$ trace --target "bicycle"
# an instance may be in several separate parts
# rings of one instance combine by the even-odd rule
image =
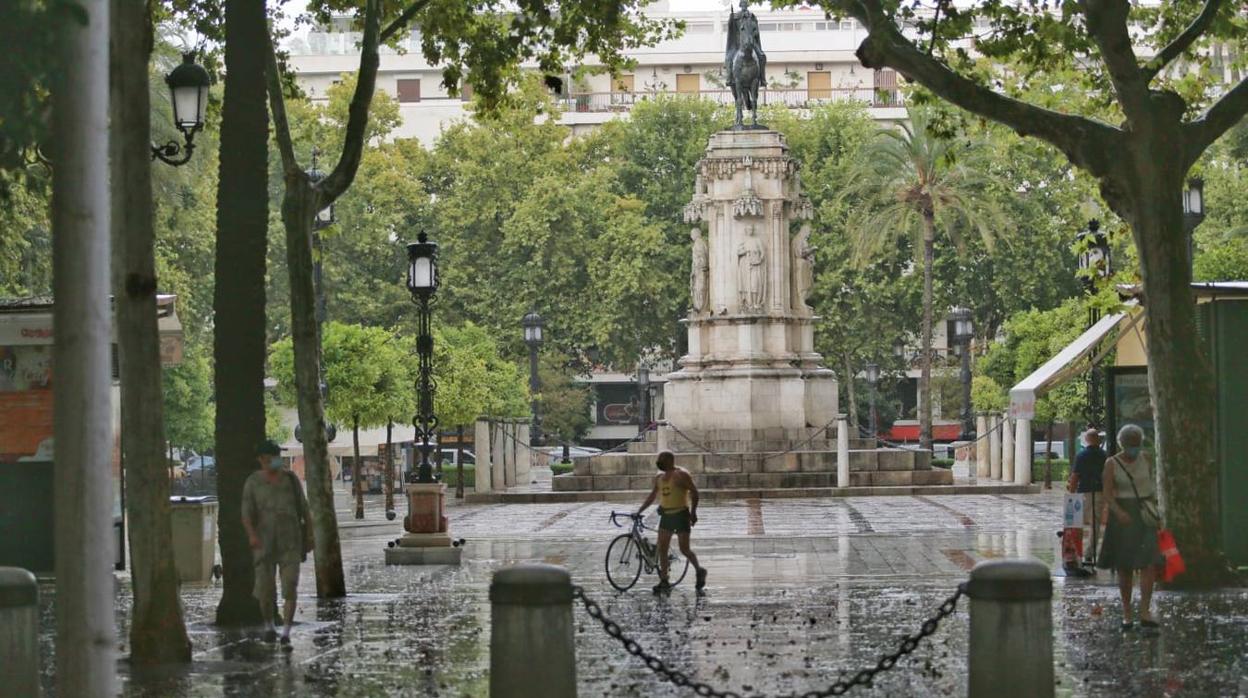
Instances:
[[[625,517],[632,520],[630,533],[621,534],[612,540],[608,547],[605,560],[605,567],[608,580],[614,588],[622,592],[626,591],[636,584],[643,570],[648,574],[657,574],[659,567],[656,544],[648,540],[643,533],[648,527],[643,523],[644,516],[639,514],[613,511],[610,516],[611,523],[618,527],[623,527],[616,517]],[[685,578],[690,562],[680,554],[674,540],[668,552],[669,572],[669,584],[674,587]]]

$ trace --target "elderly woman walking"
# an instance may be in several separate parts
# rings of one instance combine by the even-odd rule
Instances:
[[[1122,631],[1130,631],[1134,626],[1132,607],[1132,587],[1134,572],[1139,571],[1140,584],[1139,625],[1149,630],[1158,628],[1150,609],[1156,566],[1163,561],[1159,551],[1157,536],[1160,520],[1158,512],[1155,469],[1151,458],[1141,450],[1145,434],[1139,426],[1128,424],[1118,431],[1117,440],[1120,452],[1106,460],[1103,476],[1103,494],[1110,511],[1103,544],[1098,560],[1098,567],[1117,571],[1123,610]]]

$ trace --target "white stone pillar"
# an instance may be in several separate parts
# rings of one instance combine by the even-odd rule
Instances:
[[[1026,485],[1031,483],[1032,457],[1031,420],[1024,418],[1017,418],[1015,424],[1015,484]]]
[[[844,488],[850,486],[849,451],[849,428],[846,414],[837,414],[837,488]]]
[[[4,667],[5,695],[38,697],[40,693],[39,618],[38,589],[36,578],[27,570],[14,567],[0,567],[0,666]]]
[[[1003,426],[1001,416],[995,413],[989,415],[988,420],[991,432],[988,441],[989,445],[990,469],[990,477],[994,480],[1000,480],[1002,472],[1001,447],[1002,441],[1001,431]]]
[[[989,429],[988,414],[980,412],[976,416],[976,470],[978,479],[987,479],[990,474],[990,452],[988,435]]]
[[[1002,434],[1002,481],[1008,483],[1013,482],[1015,478],[1015,466],[1016,456],[1014,446],[1015,438],[1013,421],[1007,416],[1003,419]]]
[[[1005,686],[1011,698],[1051,698],[1054,694],[1053,632],[1051,610],[1052,584],[1048,567],[1036,560],[994,560],[978,564],[971,572],[967,593],[970,598],[970,620],[968,665],[970,698],[982,698],[1001,695]]]
[[[490,422],[482,419],[475,422],[474,427],[475,479],[474,493],[487,493],[493,490],[492,464],[491,453],[492,448],[490,432]]]

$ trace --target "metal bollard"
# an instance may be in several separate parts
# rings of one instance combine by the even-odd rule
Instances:
[[[1053,633],[1051,611],[1052,585],[1048,566],[1034,560],[994,560],[978,564],[971,573],[966,595],[970,596],[969,698],[984,698],[1008,692],[1012,698],[1051,698],[1054,693]]]
[[[573,698],[577,695],[576,680],[571,578],[567,570],[553,565],[533,563],[514,566],[495,572],[491,585],[490,696],[494,698],[526,698],[539,689],[543,698]]]
[[[850,486],[849,449],[849,428],[846,414],[837,414],[837,456],[836,460],[837,468],[837,488],[845,488]]]
[[[39,628],[38,591],[36,578],[27,570],[14,567],[0,567],[0,667],[4,667],[3,676],[4,688],[1,692],[7,695],[36,697],[40,695],[38,634]]]

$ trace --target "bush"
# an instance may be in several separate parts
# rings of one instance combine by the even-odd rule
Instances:
[[[1059,459],[1055,458],[1052,462],[1052,482],[1064,482],[1068,478],[1070,471],[1070,462],[1065,459]],[[1032,482],[1043,482],[1046,463],[1044,457],[1034,457],[1032,467]]]
[[[573,470],[573,464],[567,463],[554,462],[550,465],[554,475],[559,475],[571,473]]]
[[[954,459],[946,458],[933,458],[931,462],[932,466],[938,468],[949,469],[953,467]]]
[[[443,481],[450,489],[454,489],[457,485],[458,481],[458,474],[456,465],[444,465],[443,476]],[[463,469],[464,473],[464,484],[465,488],[475,488],[475,465],[465,464]]]

